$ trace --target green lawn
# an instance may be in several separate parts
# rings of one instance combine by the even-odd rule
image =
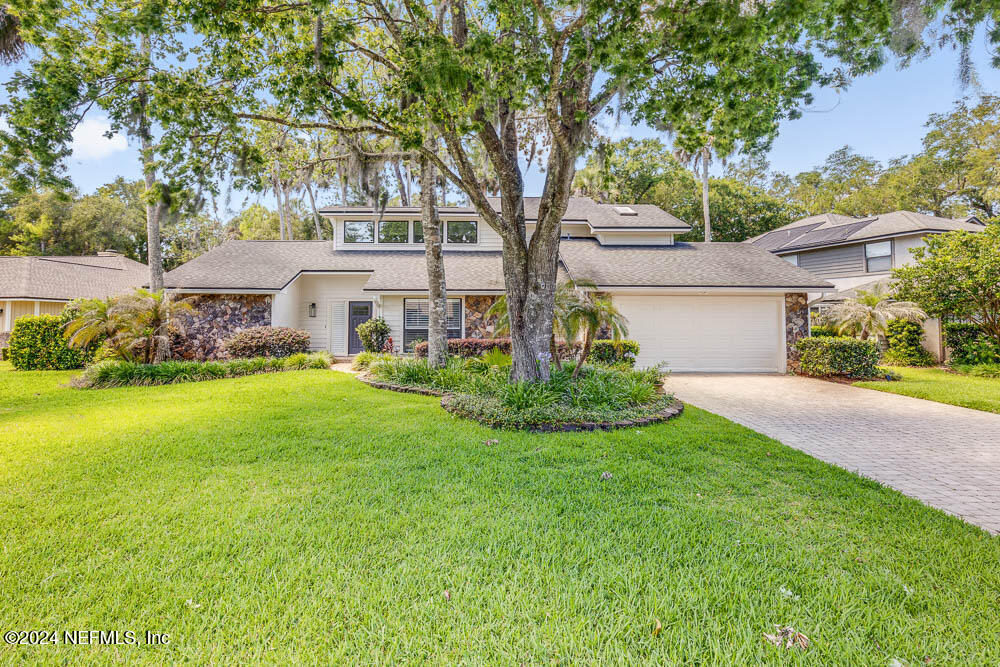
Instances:
[[[892,369],[902,374],[902,380],[893,382],[879,381],[857,382],[857,386],[991,412],[1000,413],[1000,379],[969,376],[934,368],[912,368],[900,367]]]
[[[653,427],[608,433],[542,435],[494,431],[451,417],[432,398],[377,391],[340,372],[304,371],[171,386],[81,391],[62,386],[71,373],[17,373],[0,368],[0,617],[6,629],[81,629],[167,632],[173,641],[166,647],[0,647],[2,662],[102,662],[445,663],[742,663],[875,664],[998,664],[1000,657],[1000,540],[886,488],[825,464],[712,414],[690,407],[679,420]],[[763,642],[775,625],[794,626],[813,642],[801,655]]]

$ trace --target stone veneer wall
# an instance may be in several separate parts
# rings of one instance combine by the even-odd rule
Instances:
[[[807,294],[803,293],[787,293],[785,297],[785,319],[786,353],[789,371],[797,371],[799,366],[799,354],[793,344],[809,335],[809,312]]]
[[[251,327],[271,325],[272,295],[263,295],[200,294],[192,296],[190,302],[197,312],[188,322],[183,336],[173,334],[171,342],[173,358],[196,360],[217,359],[223,356],[221,348],[222,343],[233,334]]]
[[[486,313],[499,297],[494,295],[471,295],[465,297],[465,336],[471,338],[493,338],[495,318],[487,317]]]

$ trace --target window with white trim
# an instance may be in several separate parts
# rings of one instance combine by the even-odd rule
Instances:
[[[344,243],[374,243],[375,239],[375,226],[373,221],[345,221],[344,226]]]
[[[379,230],[378,239],[379,243],[390,244],[404,244],[408,242],[409,221],[383,220],[379,224]]]
[[[877,272],[887,272],[891,270],[892,266],[892,241],[883,241],[882,242],[866,243],[865,247],[866,271],[870,273]]]
[[[412,222],[413,230],[413,243],[417,243],[424,244],[424,239],[422,221],[417,220]],[[441,225],[439,222],[439,233],[441,233]]]
[[[411,352],[414,344],[418,342],[427,340],[429,324],[429,301],[425,298],[404,298],[403,349]],[[447,338],[460,338],[462,334],[462,300],[456,299],[447,299]]]
[[[478,226],[476,221],[448,221],[446,233],[446,242],[449,244],[474,244],[478,243]]]

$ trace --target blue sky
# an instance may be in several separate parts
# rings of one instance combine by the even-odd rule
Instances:
[[[1000,92],[1000,71],[990,68],[985,45],[980,37],[976,43],[973,55],[979,77],[978,86],[963,91],[957,80],[958,53],[951,50],[936,51],[931,57],[900,70],[891,65],[877,73],[854,81],[847,90],[817,90],[815,102],[799,120],[785,122],[768,158],[773,169],[793,174],[820,164],[828,154],[846,144],[859,152],[885,162],[891,158],[919,151],[928,115],[946,111],[961,97]],[[101,135],[107,128],[107,121],[95,115],[84,122],[75,136],[74,154],[69,163],[70,176],[81,191],[87,193],[119,176],[137,180],[141,176],[136,152],[122,136],[109,140]],[[614,129],[615,136],[656,137],[657,133],[646,127],[623,126]],[[543,180],[534,168],[526,176],[527,195],[540,195]],[[6,81],[12,70],[0,67],[0,82]],[[0,99],[7,97],[0,91]]]

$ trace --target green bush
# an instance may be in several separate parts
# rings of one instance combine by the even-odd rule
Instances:
[[[229,356],[237,358],[273,357],[285,357],[293,354],[307,352],[309,348],[310,336],[308,332],[287,327],[260,326],[247,329],[236,333],[223,343],[223,349]]]
[[[831,325],[813,325],[810,329],[810,335],[813,337],[837,337],[840,335],[838,332],[836,327]]]
[[[800,354],[800,369],[803,374],[813,376],[837,376],[855,379],[872,378],[878,374],[879,351],[876,343],[870,340],[866,341],[847,337],[809,337],[799,340],[795,345]]]
[[[8,356],[16,370],[66,370],[83,367],[93,357],[93,349],[83,350],[76,350],[69,348],[63,335],[63,320],[60,316],[50,315],[22,316],[16,320],[10,336]]]
[[[273,357],[243,358],[221,361],[167,361],[157,364],[143,364],[115,359],[105,360],[89,366],[84,373],[73,380],[74,386],[81,388],[94,388],[160,385],[238,377],[263,373],[296,370],[329,368],[330,358],[326,351],[311,354],[298,354],[287,357]]]
[[[392,358],[392,355],[385,353],[362,352],[356,355],[352,363],[352,370],[359,371],[364,371],[368,369],[373,362],[380,360]]]
[[[1000,363],[1000,347],[976,324],[964,322],[952,322],[944,324],[945,342],[950,351],[949,358],[949,365],[975,365]]]
[[[890,365],[911,366],[928,366],[933,365],[934,361],[933,357],[922,345],[924,334],[922,325],[918,323],[904,320],[893,320],[888,323],[887,330],[888,347],[883,357],[883,363]]]
[[[607,365],[625,365],[629,367],[633,367],[640,350],[639,344],[633,340],[595,340],[593,344],[587,361]]]
[[[977,364],[971,365],[957,364],[952,366],[953,370],[959,373],[976,377],[995,378],[1000,378],[1000,363],[990,363],[988,364]]]
[[[357,326],[356,331],[362,344],[364,351],[373,353],[388,352],[392,350],[386,350],[386,343],[390,338],[391,330],[386,321],[382,317],[373,318]]]

